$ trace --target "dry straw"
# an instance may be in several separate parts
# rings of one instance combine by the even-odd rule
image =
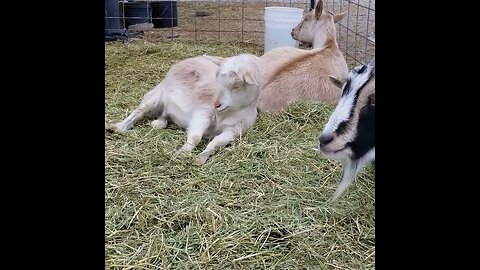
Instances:
[[[192,157],[174,158],[172,154],[185,142],[185,131],[172,124],[162,130],[153,129],[145,122],[141,122],[131,130],[123,134],[105,134],[105,269],[375,269],[375,222],[374,173],[371,167],[362,172],[343,197],[333,205],[324,204],[334,191],[340,172],[340,162],[325,159],[314,150],[321,130],[333,108],[326,105],[311,103],[293,104],[284,114],[260,114],[255,127],[233,144],[217,151],[205,165],[200,167],[191,165]],[[171,65],[185,58],[203,54],[226,56],[241,53],[261,54],[262,48],[256,45],[176,42],[149,43],[139,40],[126,43],[110,43],[105,45],[105,121],[109,123],[120,120],[138,105],[144,93],[161,81]],[[203,141],[193,153],[198,154],[207,144]]]

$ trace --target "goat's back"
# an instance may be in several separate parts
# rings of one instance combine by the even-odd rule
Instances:
[[[165,79],[166,83],[166,87],[163,88],[167,93],[178,92],[191,103],[196,104],[200,104],[204,103],[213,104],[216,86],[216,76],[215,76],[219,66],[216,64],[203,57],[193,57],[181,61],[171,67]]]
[[[270,111],[274,112],[284,110],[290,104],[297,101],[316,101],[334,103],[338,100],[341,94],[341,90],[330,81],[329,75],[339,78],[346,79],[348,75],[348,67],[343,55],[336,46],[328,46],[311,50],[304,50],[293,48],[278,48],[270,51],[261,57],[263,67],[264,81],[260,95],[258,107],[263,112]]]

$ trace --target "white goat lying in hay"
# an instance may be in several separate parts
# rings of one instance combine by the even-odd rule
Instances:
[[[179,126],[187,129],[187,141],[177,153],[191,152],[204,137],[214,137],[203,151],[195,159],[194,164],[200,165],[205,163],[208,158],[216,148],[227,145],[253,126],[257,115],[257,104],[261,80],[261,72],[257,56],[244,54],[228,58],[221,58],[206,56],[201,56],[183,60],[171,67],[163,81],[145,95],[140,105],[124,120],[110,126],[108,131],[125,132],[145,116],[152,116],[156,118],[151,124],[154,128],[165,128],[169,119]]]
[[[348,78],[346,82],[333,77],[330,79],[343,90],[342,95],[334,111],[330,117],[319,139],[319,150],[327,158],[341,160],[343,169],[340,183],[331,200],[333,202],[342,194],[351,183],[358,172],[368,163],[375,160],[375,71],[374,71],[375,59],[366,65],[358,66],[351,70]]]
[[[323,2],[319,1],[315,9],[306,14],[301,22],[292,31],[292,37],[301,42],[313,44],[313,50],[304,50],[291,47],[282,47],[273,49],[261,56],[263,69],[263,84],[259,99],[259,111],[264,112],[276,112],[284,110],[290,104],[297,101],[305,101],[309,100],[334,103],[339,99],[341,92],[329,79],[329,75],[342,80],[346,80],[348,73],[348,66],[336,40],[335,22],[341,21],[346,12],[335,15],[323,12]]]

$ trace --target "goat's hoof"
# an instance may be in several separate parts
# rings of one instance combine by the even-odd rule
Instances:
[[[122,133],[126,132],[127,130],[127,128],[119,123],[115,123],[117,124],[111,124],[106,127],[106,131],[110,132],[111,133],[115,132]]]
[[[111,125],[107,125],[105,129],[106,129],[106,131],[110,133],[119,132],[117,129],[117,128],[116,124],[109,124]]]
[[[106,131],[110,133],[114,133],[115,131],[112,127],[108,126],[105,128]]]
[[[154,128],[162,129],[166,127],[167,125],[167,121],[162,119],[156,119],[151,122],[151,126]]]
[[[176,151],[175,152],[173,156],[176,158],[184,158],[189,156],[190,154],[190,152],[182,148]]]
[[[200,155],[198,156],[197,156],[193,162],[194,165],[196,165],[200,166],[205,164],[208,158],[207,156]]]

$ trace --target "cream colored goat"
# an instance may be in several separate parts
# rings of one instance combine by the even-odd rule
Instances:
[[[259,100],[259,111],[264,112],[276,112],[284,110],[290,104],[297,101],[315,101],[335,103],[339,100],[342,91],[331,82],[329,75],[346,81],[349,70],[343,54],[339,49],[336,37],[335,23],[341,20],[346,12],[335,15],[328,12],[323,12],[323,3],[319,0],[315,9],[305,15],[303,21],[292,30],[292,37],[300,42],[313,44],[313,50],[304,50],[291,47],[282,47],[273,49],[261,56],[263,71],[263,82]]]
[[[165,128],[169,119],[181,127],[187,128],[187,141],[177,153],[183,153],[190,152],[196,147],[203,137],[213,138],[195,160],[193,164],[202,165],[217,148],[229,144],[253,126],[257,116],[257,104],[261,81],[261,73],[258,56],[244,54],[228,58],[202,56],[186,59],[172,66],[163,81],[145,95],[140,105],[125,119],[109,127],[109,131],[124,132],[145,116],[152,116],[157,118],[150,123],[154,128]]]

